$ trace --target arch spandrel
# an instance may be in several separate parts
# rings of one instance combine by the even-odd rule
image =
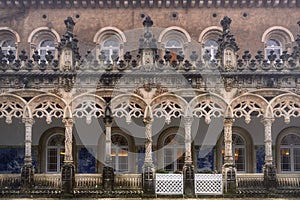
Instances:
[[[178,118],[185,116],[186,112],[186,110],[188,107],[188,103],[181,97],[176,95],[170,94],[163,94],[153,99],[150,103],[153,113],[153,117],[162,118],[160,117],[165,117],[166,122],[167,124],[171,122],[171,117]]]
[[[12,123],[12,119],[13,117],[18,118],[22,118],[26,115],[31,116],[31,114],[29,110],[26,110],[26,101],[20,97],[16,95],[12,94],[1,94],[0,97],[0,118],[5,118],[5,122],[9,124]]]
[[[91,123],[93,117],[95,118],[99,118],[104,116],[104,112],[106,104],[105,100],[103,98],[96,95],[90,94],[83,94],[78,96],[77,96],[71,101],[69,105],[71,110],[72,116],[78,118],[86,118],[86,123],[89,124]]]
[[[255,117],[265,117],[266,112],[268,107],[268,103],[265,98],[259,95],[248,93],[237,97],[231,101],[230,106],[232,109],[234,119],[235,118],[240,118],[244,117],[246,123],[250,123],[252,114],[257,116]]]
[[[31,99],[28,103],[28,105],[32,112],[32,116],[37,118],[41,118],[46,117],[46,121],[49,125],[52,121],[52,117],[59,118],[63,118],[64,116],[64,111],[67,105],[67,103],[61,98],[53,94],[41,94]]]
[[[277,96],[273,99],[270,102],[270,108],[272,111],[273,117],[279,118],[282,117],[284,118],[285,123],[289,123],[291,117],[300,117],[300,96],[295,94],[290,93],[288,94],[284,94]]]
[[[192,115],[194,117],[199,117],[197,118],[205,117],[205,121],[208,125],[210,122],[212,117],[225,117],[226,115],[226,111],[228,106],[226,102],[219,96],[214,94],[208,93],[206,94],[202,94],[195,97],[190,101],[189,105],[191,109]]]
[[[141,97],[135,94],[122,94],[114,97],[111,101],[111,107],[113,116],[119,118],[125,117],[127,123],[130,123],[132,117],[137,118],[143,118],[147,104]]]

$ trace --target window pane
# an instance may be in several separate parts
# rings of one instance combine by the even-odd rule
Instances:
[[[174,159],[173,158],[173,154],[172,149],[170,149],[166,148],[164,151],[164,166],[166,171],[172,171],[174,170],[173,163]]]
[[[47,159],[48,167],[47,167],[49,172],[56,172],[57,170],[57,149],[48,149],[48,157]]]
[[[271,50],[272,51],[274,51],[275,56],[276,54],[276,59],[279,59],[282,51],[282,47],[279,41],[273,39],[269,39],[268,41],[267,39],[266,46],[266,52],[267,56],[270,55]]]
[[[215,55],[216,55],[218,49],[218,45],[216,41],[214,40],[207,40],[206,42],[205,40],[204,47],[204,52],[208,52],[211,56],[211,60],[215,59]]]
[[[178,54],[179,54],[180,51],[184,51],[183,50],[181,42],[175,39],[170,39],[172,40],[169,40],[166,42],[165,49],[175,53]]]
[[[290,153],[290,149],[286,148],[282,148],[280,149],[281,155],[281,170],[284,171],[291,171],[291,166]]]
[[[300,171],[300,148],[295,148],[293,154],[294,152],[294,171]]]

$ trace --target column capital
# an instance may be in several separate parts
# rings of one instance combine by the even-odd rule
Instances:
[[[272,124],[274,122],[274,118],[272,117],[264,117],[262,120],[262,121],[265,125],[268,124]]]
[[[224,124],[233,124],[235,120],[233,117],[225,117],[224,120]]]
[[[73,126],[74,120],[71,118],[63,118],[62,123],[66,126]]]
[[[34,119],[33,118],[25,117],[27,118],[22,118],[22,122],[26,124],[24,125],[33,125],[34,123]]]
[[[147,117],[143,119],[144,124],[151,124],[153,122],[153,118],[151,118]]]

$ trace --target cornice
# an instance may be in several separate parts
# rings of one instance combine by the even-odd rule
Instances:
[[[112,8],[261,8],[300,8],[300,1],[296,0],[0,0],[0,8],[57,8],[99,8],[103,8],[107,9]]]

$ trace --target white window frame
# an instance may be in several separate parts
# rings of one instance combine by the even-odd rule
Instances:
[[[42,40],[39,45],[37,49],[40,56],[40,61],[43,60],[45,60],[47,64],[46,56],[45,58],[46,54],[47,56],[47,51],[51,50],[49,51],[51,51],[53,56],[55,56],[55,52],[56,50],[55,46],[55,42],[54,40],[46,39],[44,40]],[[45,41],[49,41],[53,42],[53,46],[42,46],[42,45]],[[43,53],[44,52],[46,53]]]
[[[122,137],[126,140],[127,144],[128,145],[116,145],[112,144],[111,149],[112,156],[111,154],[112,160],[114,159],[112,158],[115,157],[115,161],[112,163],[115,171],[115,173],[120,174],[124,173],[128,173],[130,168],[129,155],[129,144],[127,138],[121,134],[115,134],[111,137],[118,135],[116,136]],[[120,160],[119,155],[125,148],[127,152],[127,160],[126,158],[127,165],[127,169],[125,170],[120,171]],[[113,156],[113,152],[117,153]]]
[[[64,145],[52,146],[48,146],[49,141],[54,137],[58,135],[62,136],[63,137],[65,136],[62,134],[56,133],[58,134],[54,134],[49,137],[46,143],[47,147],[46,145],[46,173],[59,173],[61,171],[61,167],[63,163],[61,163],[61,155],[64,159],[64,155],[60,153],[62,152],[65,152],[65,147]],[[49,171],[48,164],[49,163],[48,160],[49,156],[48,151],[50,149],[56,149],[57,162],[56,164],[57,166],[56,171]]]
[[[204,49],[203,54],[203,56],[205,52],[208,51],[211,56],[210,60],[214,60],[218,50],[218,44],[216,40],[212,39],[208,39],[204,42],[203,46],[204,44],[203,51]],[[212,41],[216,43],[216,46],[211,45],[209,46],[205,45],[210,41]]]
[[[111,37],[107,38],[107,39],[103,41],[103,43],[101,47],[101,51],[100,52],[104,51],[106,56],[105,64],[106,63],[109,61],[111,64],[113,61],[111,57],[114,53],[115,52],[117,52],[117,54],[120,58],[120,54],[121,50],[120,47],[121,45],[119,40],[118,42],[118,39]],[[103,46],[109,41],[113,41],[117,43],[118,45],[118,47],[112,46],[113,45],[107,46]],[[105,52],[108,52],[108,56],[107,58],[107,53]]]
[[[300,150],[300,144],[287,144],[283,145],[281,144],[283,139],[288,136],[293,135],[294,135],[300,138],[300,136],[296,134],[291,133],[286,135],[281,139],[280,144],[279,150],[280,154],[279,156],[280,168],[281,173],[299,173],[300,171],[300,169],[296,171],[295,168],[295,149],[296,149]],[[288,150],[290,162],[289,161],[290,169],[291,170],[284,171],[282,167],[283,163],[282,162],[282,154],[284,149],[286,149]],[[287,151],[283,152],[286,153],[287,153]]]
[[[276,59],[274,60],[280,59],[281,54],[282,56],[283,47],[282,43],[278,40],[273,38],[269,38],[266,42],[266,57],[267,59],[270,54],[270,51],[273,50],[275,55],[276,55]],[[273,46],[275,45],[270,46],[268,45],[269,41],[273,41],[273,42],[278,44],[278,46]],[[279,53],[275,53],[278,51],[279,49]]]

